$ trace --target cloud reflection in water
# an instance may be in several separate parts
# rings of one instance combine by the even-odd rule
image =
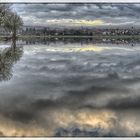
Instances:
[[[89,44],[63,44],[57,43],[59,44],[41,45],[24,45],[23,48],[24,51],[22,56],[16,64],[12,66],[13,77],[9,81],[1,82],[0,87],[0,118],[1,128],[0,126],[1,135],[10,136],[139,136],[140,127],[139,120],[139,108],[140,106],[139,101],[140,97],[139,95],[140,67],[139,58],[140,60],[139,51],[139,45],[132,48],[126,45],[120,45],[96,44],[97,45]]]

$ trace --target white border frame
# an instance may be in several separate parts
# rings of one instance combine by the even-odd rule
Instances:
[[[140,0],[0,0],[0,3],[140,3]]]
[[[132,0],[134,1],[130,0],[0,0],[0,3],[140,3],[140,0]],[[80,137],[65,137],[67,138],[61,137],[56,138],[52,137],[24,137],[26,138],[20,137],[0,137],[0,140],[18,140],[22,139],[23,140],[37,140],[35,139],[42,140],[111,140],[109,139],[114,140],[123,140],[121,139],[130,140],[140,140],[140,137],[135,137],[131,138],[125,137],[115,137],[111,138],[107,137],[103,138],[104,137],[95,137],[91,138],[85,137],[78,138]]]

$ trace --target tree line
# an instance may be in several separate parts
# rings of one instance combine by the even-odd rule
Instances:
[[[10,7],[11,7],[11,4],[0,4],[0,27],[4,28],[6,30],[10,31],[12,39],[16,39],[17,35],[17,31],[23,24],[23,22],[19,15],[17,15],[17,13],[12,11]]]
[[[96,27],[92,28],[83,27],[75,28],[59,28],[55,27],[57,28],[47,27],[37,28],[33,26],[31,27],[27,27],[22,30],[21,30],[20,34],[23,35],[29,35],[33,36],[31,35],[40,36],[50,36],[48,35],[57,36],[63,36],[67,35],[72,36],[97,36],[95,35],[99,36],[99,35],[104,36],[108,36],[112,35],[110,36],[123,35],[140,35],[140,28],[135,28],[129,27],[128,29],[128,27],[123,29],[123,28],[94,28]]]

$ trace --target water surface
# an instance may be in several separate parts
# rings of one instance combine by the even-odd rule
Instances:
[[[140,98],[140,45],[138,44],[133,45],[128,43],[120,44],[86,42],[78,41],[66,41],[64,40],[60,42],[58,41],[48,43],[27,41],[17,41],[17,45],[10,42],[0,42],[0,125],[0,134],[6,136],[94,136],[139,136],[140,128],[139,116]]]

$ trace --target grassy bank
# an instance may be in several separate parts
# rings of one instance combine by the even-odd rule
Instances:
[[[97,39],[95,38],[100,39],[140,39],[140,35],[116,35],[112,36],[110,35],[106,36],[108,35],[100,36],[102,35],[88,36],[75,36],[69,35],[57,36],[59,35],[51,36],[40,36],[30,35],[27,35],[23,36],[18,36],[18,39],[26,39],[41,38],[49,38],[49,39],[53,38],[51,39],[56,38],[80,38],[78,39],[83,38],[93,38]],[[4,36],[0,36],[0,40],[2,40],[10,38],[10,36],[8,37]]]
[[[77,36],[65,35],[63,36],[19,36],[20,39],[24,39],[37,38],[51,38],[49,39],[53,38],[51,39],[56,38],[80,38],[78,39],[83,38],[88,38],[103,39],[131,39],[129,38],[134,39],[140,39],[140,35],[132,35],[134,36],[130,35],[123,35],[109,36],[98,36],[100,35],[92,36]]]

